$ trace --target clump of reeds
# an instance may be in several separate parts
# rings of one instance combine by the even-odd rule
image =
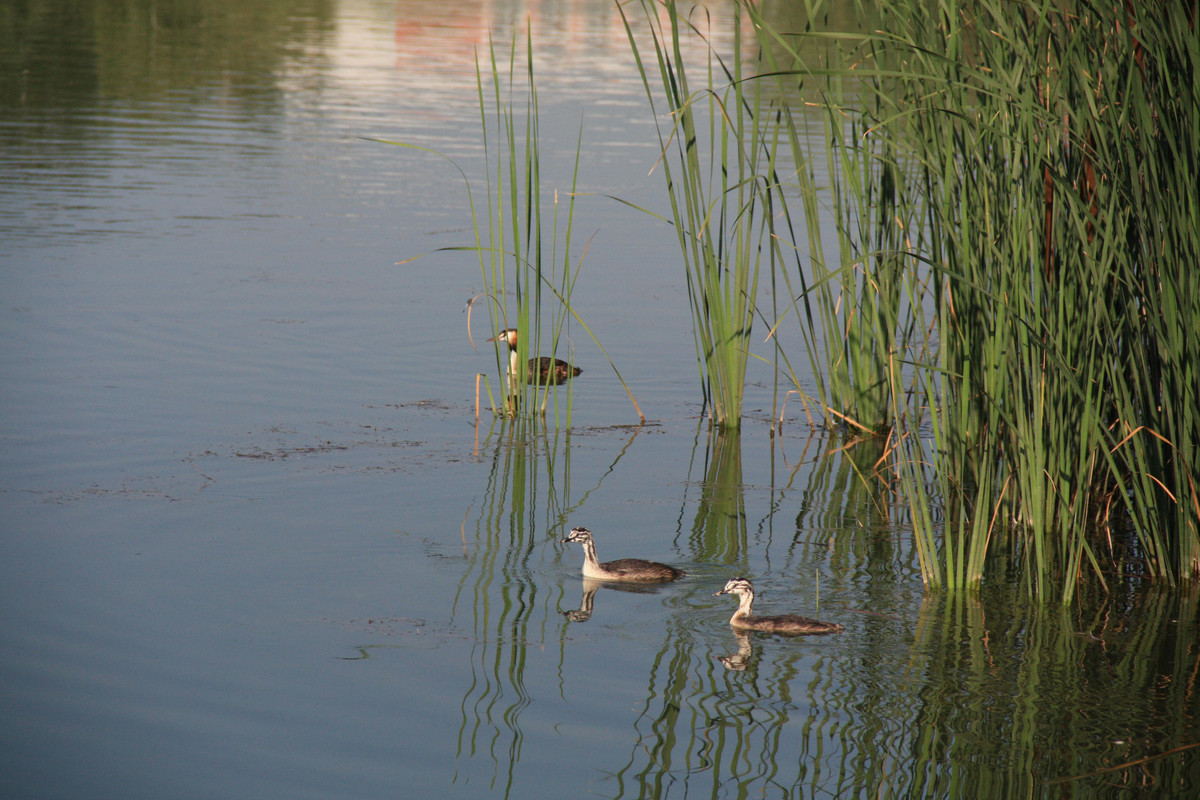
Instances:
[[[757,308],[758,279],[763,266],[771,273],[780,254],[780,244],[773,238],[775,218],[773,183],[779,147],[778,122],[759,112],[764,85],[743,80],[740,58],[725,59],[711,46],[705,48],[704,85],[693,90],[684,53],[690,36],[703,41],[706,27],[680,14],[674,2],[662,3],[662,17],[652,0],[642,0],[655,58],[643,58],[635,24],[625,17],[625,25],[643,83],[658,126],[661,158],[657,165],[665,178],[673,223],[685,267],[703,389],[711,420],[721,427],[739,427],[750,335]],[[733,16],[735,52],[741,39],[741,16]]]
[[[1126,522],[1143,549],[1147,573],[1172,581],[1200,574],[1200,410],[1195,363],[1200,356],[1200,238],[1196,192],[1200,146],[1194,82],[1179,80],[1200,62],[1195,25],[1179,4],[1082,5],[1069,14],[1054,3],[973,2],[953,9],[903,0],[893,4],[909,23],[895,38],[903,99],[897,110],[910,114],[912,145],[928,195],[928,252],[937,298],[940,370],[945,385],[935,396],[940,435],[934,455],[940,491],[948,503],[943,580],[950,585],[975,585],[982,577],[990,537],[1009,536],[1032,587],[1041,594],[1054,587],[1067,600],[1084,570],[1102,575],[1100,560]]]
[[[780,213],[787,221],[788,246],[795,251],[794,268],[780,274],[811,362],[824,421],[856,437],[885,435],[893,426],[894,393],[904,377],[899,364],[908,347],[924,351],[919,301],[913,298],[924,290],[905,240],[916,210],[906,202],[906,176],[890,138],[876,128],[887,111],[880,75],[863,67],[877,63],[869,38],[843,35],[801,38],[777,31],[755,6],[746,6],[755,31],[760,79],[775,82],[791,167],[777,189]],[[826,247],[827,239],[837,244],[831,256]],[[797,391],[801,384],[794,374],[790,375]]]
[[[577,141],[570,187],[567,192],[549,191],[542,185],[538,101],[533,65],[532,35],[527,33],[523,71],[517,55],[517,36],[513,38],[505,63],[490,40],[486,62],[476,59],[476,78],[484,158],[485,200],[482,217],[468,175],[458,163],[435,150],[402,142],[386,143],[434,153],[452,163],[466,185],[475,242],[441,249],[475,251],[485,291],[467,305],[470,310],[478,298],[485,298],[491,334],[506,328],[517,328],[517,363],[523,367],[520,373],[510,374],[509,348],[497,341],[496,352],[502,395],[498,402],[487,380],[487,394],[497,412],[522,422],[545,421],[547,407],[552,403],[554,426],[570,425],[573,396],[573,382],[542,381],[523,368],[532,356],[555,358],[565,340],[568,323],[573,319],[595,343],[627,393],[641,421],[645,420],[630,390],[599,341],[571,305],[571,294],[583,259],[572,265],[572,239],[582,131]]]
[[[515,36],[507,59],[507,74],[492,42],[489,48],[487,65],[477,67],[477,86],[486,170],[486,240],[476,219],[476,249],[494,331],[513,326],[519,330],[517,364],[526,365],[530,356],[556,355],[570,312],[570,295],[577,269],[573,269],[570,260],[578,160],[562,215],[556,191],[548,221],[544,217],[538,125],[538,106],[531,37],[527,37],[523,81],[515,108],[512,99],[519,66]],[[569,425],[573,397],[572,384],[539,383],[530,376],[508,374],[508,348],[497,346],[497,361],[505,389],[504,412],[526,421],[545,414],[548,402],[553,399],[554,421]],[[560,222],[563,227],[560,253]],[[489,121],[489,105],[494,117]]]
[[[930,286],[924,299],[911,293],[906,312],[915,319],[931,307],[936,361],[913,357],[922,345],[909,339],[892,351],[921,389],[907,401],[899,383],[892,384],[894,462],[910,504],[927,583],[952,587],[977,586],[997,542],[1020,564],[1032,591],[1070,598],[1081,574],[1105,575],[1104,556],[1116,537],[1134,536],[1145,573],[1173,582],[1200,575],[1200,278],[1200,204],[1197,199],[1200,128],[1193,77],[1200,57],[1194,17],[1182,4],[1082,4],[1069,13],[1053,2],[930,3],[890,0],[879,7],[884,30],[868,38],[873,56],[859,65],[876,109],[871,137],[885,137],[895,155],[879,160],[878,181],[840,181],[871,208],[864,187],[883,184],[889,169],[904,177],[904,189],[877,222],[905,232],[873,245],[876,260],[903,252],[910,287]],[[940,547],[933,535],[930,505],[938,502],[944,515]]]
[[[1079,4],[1068,10],[1049,0],[956,3],[883,0],[870,32],[820,29],[826,5],[810,2],[804,27],[776,29],[751,2],[738,5],[755,30],[759,71],[745,76],[739,60],[709,59],[707,87],[689,90],[677,36],[687,25],[668,1],[660,8],[672,29],[653,38],[671,123],[662,136],[667,181],[710,382],[718,332],[748,333],[761,254],[793,300],[828,417],[887,437],[894,484],[907,498],[925,580],[929,586],[977,587],[992,554],[1006,553],[1035,592],[1070,598],[1081,575],[1105,576],[1116,538],[1132,538],[1144,572],[1172,582],[1200,575],[1200,243],[1200,123],[1194,78],[1200,57],[1195,15],[1185,4]],[[830,190],[815,173],[812,142],[797,123],[796,87],[818,91]],[[815,38],[854,55],[813,65],[798,42]],[[839,258],[825,260],[822,207],[831,208]],[[712,302],[714,285],[722,294],[749,305]],[[731,359],[728,374],[740,381],[745,363]],[[781,267],[786,252],[795,252],[795,266]]]
[[[894,365],[896,335],[903,330],[900,229],[890,223],[897,177],[881,167],[885,140],[861,142],[848,126],[842,105],[829,101],[824,133],[833,179],[837,251],[831,263],[825,257],[821,190],[804,124],[797,123],[796,95],[776,79],[795,70],[797,55],[778,48],[755,6],[739,3],[730,19],[724,52],[708,31],[715,23],[708,17],[683,16],[674,2],[643,2],[655,59],[642,58],[636,27],[626,18],[626,28],[658,127],[662,157],[657,166],[666,181],[673,222],[685,267],[703,386],[712,419],[722,426],[739,426],[752,325],[758,316],[773,335],[786,316],[796,316],[817,380],[818,407],[828,424],[844,426],[855,434],[879,435],[889,429],[892,394],[888,372]],[[799,387],[786,350],[776,345],[775,362]],[[771,308],[759,305],[759,277],[769,277]],[[823,69],[829,92],[840,93],[842,77]],[[702,45],[703,70],[688,67],[697,42]],[[697,88],[689,84],[689,75],[699,70],[703,79]],[[744,52],[758,47],[758,59],[744,59]]]

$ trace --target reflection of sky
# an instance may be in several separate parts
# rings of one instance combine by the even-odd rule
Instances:
[[[643,142],[648,128],[634,136],[611,123],[615,114],[625,123],[646,114],[645,99],[620,12],[611,0],[578,0],[569,3],[437,2],[433,0],[401,0],[390,7],[367,2],[344,2],[339,5],[334,37],[321,54],[303,54],[285,79],[290,88],[303,88],[310,65],[303,62],[309,56],[325,59],[322,78],[326,88],[321,101],[327,110],[366,119],[375,118],[381,132],[412,131],[421,145],[452,142],[463,132],[473,142],[478,112],[476,57],[487,71],[489,40],[494,44],[502,73],[506,70],[514,34],[517,38],[517,87],[522,86],[527,32],[533,37],[535,79],[543,107],[564,111],[564,135],[575,135],[583,113],[589,133],[600,131],[603,143]],[[641,8],[633,4],[628,12],[635,29],[646,30]],[[541,122],[554,128],[555,117],[547,114]]]

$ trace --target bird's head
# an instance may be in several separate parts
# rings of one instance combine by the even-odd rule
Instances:
[[[750,581],[744,578],[738,577],[728,581],[722,590],[717,592],[712,596],[717,596],[727,594],[735,594],[739,595],[748,594],[752,594],[753,590]]]
[[[503,341],[510,349],[515,350],[517,346],[518,331],[514,328],[507,328],[502,330],[495,336],[486,341]]]

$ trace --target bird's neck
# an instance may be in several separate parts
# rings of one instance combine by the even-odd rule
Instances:
[[[737,610],[734,614],[734,618],[744,618],[750,616],[752,612],[754,597],[753,592],[744,592],[739,594],[739,605]]]
[[[523,376],[520,361],[516,347],[510,348],[509,370],[510,379],[514,384],[522,380]]]
[[[585,566],[594,571],[600,571],[600,565],[596,553],[594,542],[590,541],[582,542],[585,560]]]

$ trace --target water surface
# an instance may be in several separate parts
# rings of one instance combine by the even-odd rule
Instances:
[[[664,211],[654,129],[615,6],[596,0],[567,3],[277,2],[115,3],[12,3],[0,16],[0,604],[0,789],[6,797],[602,797],[1190,795],[1200,786],[1197,721],[1196,595],[1146,589],[1132,575],[1066,609],[1028,604],[1019,585],[994,586],[978,596],[925,596],[898,498],[858,482],[879,456],[808,428],[796,406],[773,438],[770,368],[754,362],[744,434],[711,437],[702,418],[686,295],[672,231],[603,194]],[[498,369],[479,316],[469,338],[464,303],[483,289],[475,258],[459,251],[395,262],[471,240],[465,188],[443,159],[366,140],[399,139],[444,151],[477,177],[481,158],[474,58],[491,34],[504,44],[533,23],[547,192],[568,184],[577,134],[585,135],[577,225],[591,238],[574,303],[619,367],[649,421],[643,426],[597,348],[576,328],[569,332],[580,365],[571,431],[516,432],[487,413],[474,422],[474,375]],[[677,584],[635,592],[581,582],[579,550],[557,541],[579,523],[596,531],[601,558],[640,556],[676,563],[690,574]],[[754,578],[763,610],[803,612],[846,624],[844,635],[795,639],[733,633],[731,598],[711,596],[733,574]]]

